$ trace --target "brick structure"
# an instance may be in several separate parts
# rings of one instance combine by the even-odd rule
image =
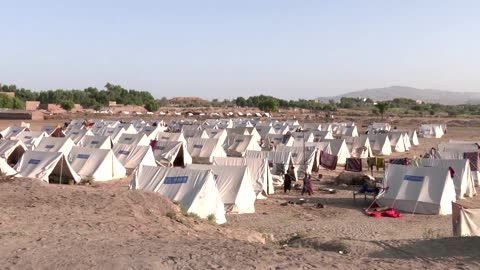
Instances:
[[[26,101],[25,105],[25,109],[28,111],[34,111],[39,109],[40,105],[40,101]]]

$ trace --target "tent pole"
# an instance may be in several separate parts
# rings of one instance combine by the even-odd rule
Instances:
[[[302,138],[303,142],[303,153],[304,157],[303,155],[304,167],[304,177],[305,177],[307,173],[306,158],[305,140],[305,128],[304,130],[305,118],[303,121],[302,130],[303,140]]]
[[[60,183],[61,185],[62,183],[63,168],[64,157],[62,154],[61,163],[60,178],[59,177]]]

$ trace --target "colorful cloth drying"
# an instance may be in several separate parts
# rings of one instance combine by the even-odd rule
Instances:
[[[375,166],[377,170],[377,171],[382,168],[385,170],[385,160],[382,158],[374,157],[372,158],[368,158],[367,162],[369,167],[373,172],[373,166]]]
[[[390,159],[389,163],[391,164],[404,165],[410,165],[410,162],[408,158],[402,158],[398,159]]]

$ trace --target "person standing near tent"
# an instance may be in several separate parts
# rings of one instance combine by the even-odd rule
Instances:
[[[284,176],[284,193],[290,192],[291,190],[292,181],[292,177],[288,171]]]
[[[312,194],[311,179],[309,175],[307,174],[306,173],[303,180],[303,184],[302,193],[300,194],[304,195],[304,193],[308,193],[310,197]]]

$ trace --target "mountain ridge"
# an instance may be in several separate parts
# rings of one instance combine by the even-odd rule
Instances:
[[[480,93],[476,92],[457,92],[444,90],[428,89],[422,89],[406,86],[388,86],[390,87],[365,89],[364,90],[354,91],[334,96],[316,98],[321,101],[326,102],[332,100],[339,101],[342,97],[369,98],[378,101],[391,100],[395,98],[406,98],[423,101],[429,103],[438,103],[448,105],[471,104],[480,104]]]

